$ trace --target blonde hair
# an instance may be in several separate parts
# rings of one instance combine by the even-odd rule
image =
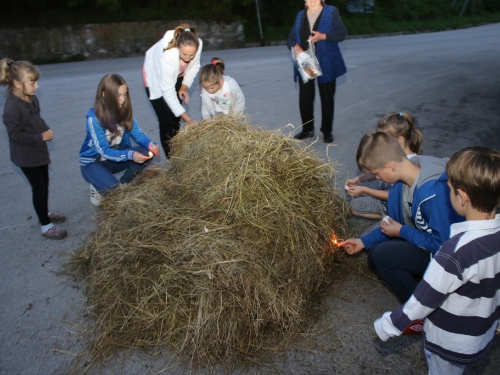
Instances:
[[[222,78],[224,72],[225,66],[224,62],[221,58],[213,57],[210,64],[203,66],[200,71],[200,83],[219,83]]]
[[[38,68],[34,65],[27,61],[15,61],[9,58],[5,58],[0,61],[0,86],[8,85],[8,92],[11,92],[13,89],[13,81],[15,80],[22,83],[29,81],[36,81],[40,78],[41,74]]]
[[[165,50],[169,50],[173,48],[178,48],[182,45],[186,45],[195,46],[198,51],[199,45],[199,39],[197,33],[196,28],[187,24],[181,24],[175,28],[173,38]]]
[[[358,167],[362,172],[369,173],[371,169],[379,169],[383,168],[387,162],[400,162],[407,157],[406,156],[397,139],[384,132],[378,131],[365,134],[361,140],[357,150],[356,158]]]
[[[118,131],[117,125],[119,124],[124,127],[128,133],[132,128],[133,122],[132,106],[130,96],[131,95],[127,95],[126,99],[121,108],[118,106],[119,88],[124,85],[128,86],[125,80],[118,74],[107,74],[100,81],[96,94],[94,106],[94,110],[97,118],[102,127],[114,133]]]
[[[423,136],[420,130],[416,129],[415,124],[415,120],[413,116],[404,112],[395,113],[397,112],[392,112],[378,121],[377,127],[377,131],[382,131],[391,135],[396,138],[401,136],[404,137],[406,143],[410,150],[416,154],[421,154],[421,147],[423,140]]]
[[[500,152],[483,147],[476,146],[465,148],[453,155],[447,163],[446,170],[449,182],[453,189],[455,195],[458,194],[457,188],[463,191],[468,195],[472,208],[484,213],[491,212],[500,205]]]

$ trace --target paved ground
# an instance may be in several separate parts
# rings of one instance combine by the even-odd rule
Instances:
[[[0,277],[0,374],[63,374],[69,371],[84,372],[84,361],[72,367],[85,345],[76,333],[85,322],[85,299],[82,286],[59,272],[70,254],[83,243],[95,225],[95,213],[89,202],[88,186],[81,177],[78,165],[78,152],[85,133],[85,114],[92,105],[98,82],[105,73],[115,72],[123,75],[129,84],[135,115],[141,126],[153,139],[158,140],[156,119],[141,85],[141,57],[41,66],[42,76],[38,93],[44,118],[56,133],[51,145],[51,210],[67,214],[68,238],[60,242],[42,239],[31,202],[29,185],[22,174],[9,160],[8,142],[5,130],[0,130],[0,172],[2,187],[0,198],[0,258],[2,266]],[[424,153],[445,157],[467,145],[481,145],[499,149],[500,136],[500,23],[480,27],[446,32],[349,40],[341,45],[348,69],[347,75],[338,81],[334,144],[327,147],[320,139],[310,147],[323,158],[337,165],[340,186],[345,177],[357,174],[355,153],[360,137],[374,127],[377,119],[390,111],[406,111],[416,116],[419,128],[424,132]],[[329,374],[359,374],[426,373],[419,339],[400,338],[383,345],[375,339],[371,323],[385,310],[396,306],[396,300],[375,280],[352,273],[345,282],[326,291],[315,335],[304,335],[304,340],[289,350],[273,354],[256,364],[236,369],[236,373]],[[226,73],[239,82],[247,98],[247,110],[252,123],[290,134],[300,123],[297,101],[298,93],[292,79],[291,59],[285,46],[213,51],[202,54],[205,64],[214,55],[226,60]],[[102,374],[187,373],[187,367],[168,360],[168,353],[154,354],[130,351],[110,360],[104,367],[91,372]],[[500,343],[495,342],[494,354],[469,370],[470,374],[496,374],[500,363]],[[198,89],[197,85],[191,91],[190,114],[200,119]],[[0,97],[0,111],[5,99]]]

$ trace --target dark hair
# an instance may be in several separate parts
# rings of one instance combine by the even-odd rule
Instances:
[[[377,131],[382,131],[391,135],[396,138],[403,136],[406,142],[411,151],[412,151],[416,154],[420,154],[423,137],[421,131],[415,128],[415,120],[413,116],[404,112],[395,113],[397,112],[392,112],[378,121],[377,127]]]
[[[484,213],[491,212],[500,205],[500,152],[483,147],[475,146],[477,147],[467,147],[456,153],[451,157],[447,164],[446,169],[448,180],[453,190],[454,194],[458,194],[458,188],[467,194],[474,209]]]
[[[118,104],[119,94],[119,88],[124,85],[128,86],[125,80],[119,74],[107,74],[100,81],[95,98],[94,109],[96,116],[102,127],[114,133],[118,131],[117,124],[124,126],[126,131],[129,132],[132,128],[133,120],[131,100],[129,94],[121,109]]]
[[[225,69],[225,65],[222,59],[214,56],[211,60],[211,63],[204,66],[200,70],[200,85],[204,82],[215,83],[219,82],[222,78]]]
[[[406,156],[397,139],[386,133],[378,131],[365,134],[361,140],[357,149],[356,160],[359,168],[362,172],[369,173],[371,169],[379,169],[383,168],[387,162],[400,162],[407,157]]]
[[[199,45],[199,40],[196,29],[188,24],[181,24],[175,28],[173,38],[170,42],[166,49],[167,50],[174,48],[178,48],[182,45],[186,45],[195,46],[198,51]]]
[[[28,80],[36,81],[40,78],[41,74],[38,68],[34,65],[27,61],[15,61],[9,58],[5,58],[0,61],[0,86],[7,85],[8,87],[8,91],[11,92],[13,88],[13,81],[15,80],[22,83],[26,82]]]

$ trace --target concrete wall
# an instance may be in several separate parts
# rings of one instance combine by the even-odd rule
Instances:
[[[173,29],[181,23],[187,23],[196,27],[200,37],[203,41],[205,50],[236,48],[244,47],[244,35],[243,26],[239,20],[229,23],[178,20],[173,21],[131,22],[123,23],[101,24],[72,25],[57,27],[8,29],[0,29],[0,58],[9,57],[19,61],[24,59],[37,62],[49,62],[131,56],[138,55],[143,55],[148,48],[159,40],[167,30]]]

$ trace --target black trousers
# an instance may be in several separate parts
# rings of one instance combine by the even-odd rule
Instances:
[[[314,110],[315,88],[315,83],[316,79],[303,83],[301,78],[299,76],[299,106],[303,127],[303,131],[308,132],[314,132]],[[332,134],[334,115],[334,97],[336,89],[336,79],[330,82],[322,84],[318,82],[318,86],[320,95],[322,116],[321,128],[320,130],[325,134]]]
[[[178,132],[180,128],[180,117],[176,117],[162,96],[159,98],[150,101],[157,116],[159,123],[160,140],[166,157],[168,158],[170,153],[170,141]],[[179,77],[176,83],[175,91],[177,95],[181,86],[183,78]],[[146,87],[146,91],[149,99],[149,88]],[[182,99],[178,101],[182,104]]]
[[[35,167],[21,167],[22,172],[25,174],[32,188],[32,202],[41,225],[46,225],[52,223],[48,216],[49,178],[49,164]]]

